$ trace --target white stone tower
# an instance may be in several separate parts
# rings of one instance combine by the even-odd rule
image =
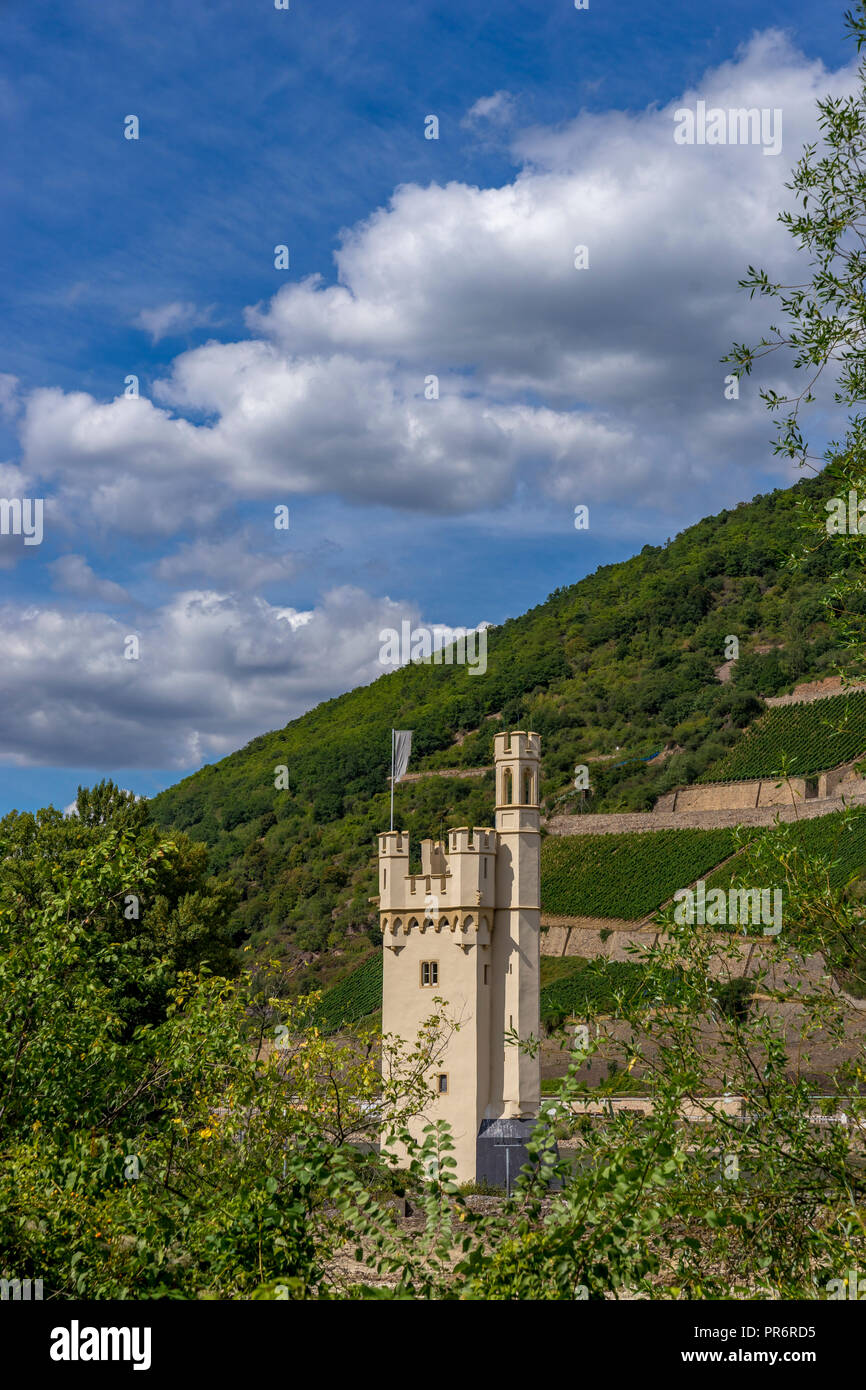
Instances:
[[[492,948],[496,994],[492,1004],[497,1029],[504,1035],[514,1030],[519,1038],[539,1037],[540,904],[540,836],[539,781],[540,741],[538,734],[519,731],[495,737],[496,802],[495,825],[497,834],[496,897]],[[540,1100],[540,1063],[515,1046],[498,1047],[492,1055],[491,1082],[486,1118],[537,1117]]]
[[[461,828],[448,832],[447,844],[421,841],[421,874],[409,874],[409,840],[404,832],[387,832],[379,835],[379,907],[384,949],[383,992],[383,1030],[414,1042],[424,1021],[436,1011],[435,998],[446,1000],[446,1014],[459,1025],[429,1070],[433,1102],[415,1127],[417,1135],[432,1118],[448,1119],[454,1140],[458,1182],[483,1176],[500,1183],[513,1178],[525,1154],[524,1143],[540,1103],[540,1062],[505,1041],[512,1029],[520,1039],[539,1034],[540,835],[538,801],[540,741],[537,734],[520,732],[495,736],[496,828]]]

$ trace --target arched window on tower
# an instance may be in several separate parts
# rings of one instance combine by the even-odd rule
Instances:
[[[533,782],[532,769],[526,768],[523,774],[523,804],[528,805],[533,803]]]
[[[513,804],[513,777],[511,769],[505,768],[503,775],[503,804],[508,805]]]

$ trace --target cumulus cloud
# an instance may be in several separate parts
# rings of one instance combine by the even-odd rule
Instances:
[[[248,340],[208,343],[178,356],[150,400],[97,401],[83,392],[34,391],[22,422],[23,457],[29,471],[57,482],[57,522],[167,535],[203,528],[239,499],[317,493],[424,513],[467,514],[512,503],[524,485],[554,503],[580,484],[582,501],[646,506],[663,487],[697,515],[722,469],[746,496],[755,473],[787,467],[769,456],[767,419],[754,391],[725,403],[721,357],[734,339],[747,339],[763,327],[762,310],[735,289],[748,263],[768,263],[783,278],[794,269],[789,239],[777,220],[789,166],[814,130],[816,97],[851,86],[851,71],[833,75],[801,56],[779,32],[758,36],[738,55],[663,109],[582,114],[559,128],[524,131],[513,143],[520,170],[512,182],[492,189],[461,184],[399,187],[388,204],[342,235],[334,285],[317,275],[283,287],[268,303],[247,310]],[[784,153],[771,160],[756,146],[683,146],[674,142],[674,112],[699,97],[712,104],[780,107],[784,118]],[[476,102],[474,119],[503,113],[508,93],[500,92]],[[574,267],[577,246],[587,247],[588,269]],[[154,332],[178,316],[153,319]]]
[[[107,613],[70,612],[42,604],[0,607],[0,640],[4,653],[4,717],[0,738],[0,758],[17,765],[168,766],[182,768],[225,755],[265,729],[280,727],[320,701],[382,675],[380,630],[420,621],[416,607],[345,586],[330,591],[309,611],[271,605],[260,598],[191,590],[180,593],[132,629]],[[139,660],[123,656],[130,634],[139,637]]]
[[[830,75],[774,32],[760,36],[664,109],[580,114],[557,128],[524,130],[513,142],[516,176],[501,186],[408,185],[340,238],[334,284],[317,275],[284,286],[270,301],[248,309],[244,341],[208,343],[177,355],[148,398],[100,401],[84,391],[32,390],[19,416],[21,467],[0,469],[3,495],[46,496],[46,529],[70,540],[51,574],[64,593],[112,603],[124,592],[92,572],[86,540],[108,530],[150,543],[172,537],[172,553],[150,557],[155,578],[182,591],[140,619],[141,660],[123,660],[125,625],[106,612],[69,613],[61,603],[0,610],[5,689],[0,755],[23,762],[187,767],[228,752],[261,730],[280,726],[318,701],[377,676],[380,629],[420,618],[410,607],[351,588],[334,589],[305,609],[267,603],[258,591],[297,576],[298,555],[245,529],[229,536],[225,518],[248,500],[290,504],[298,493],[402,510],[422,538],[425,518],[470,516],[475,526],[582,502],[623,517],[618,533],[631,535],[647,510],[665,503],[683,523],[718,506],[720,477],[734,500],[788,465],[773,460],[767,441],[773,428],[751,382],[737,401],[725,401],[723,353],[764,330],[764,308],[735,289],[748,264],[764,264],[783,281],[802,272],[776,214],[790,201],[783,185],[803,143],[814,138],[816,98],[854,85],[851,68]],[[785,143],[778,159],[753,146],[684,146],[674,143],[674,111],[701,98],[713,106],[781,108]],[[140,322],[155,340],[189,322],[195,307],[181,302],[142,312]],[[510,95],[500,91],[475,103],[466,120],[504,128]],[[587,247],[588,269],[574,266],[577,246]]]
[[[213,431],[173,416],[143,397],[120,396],[110,403],[100,403],[87,393],[47,388],[31,392],[21,426],[23,452],[29,471],[55,487],[46,509],[56,525],[81,533],[88,528],[110,527],[131,534],[174,534],[183,529],[210,526],[231,496],[227,491],[228,459]]]

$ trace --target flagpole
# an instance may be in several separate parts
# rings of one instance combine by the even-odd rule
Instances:
[[[395,742],[394,730],[392,727],[391,734],[391,780],[390,803],[390,829],[393,833],[394,825],[394,800]]]

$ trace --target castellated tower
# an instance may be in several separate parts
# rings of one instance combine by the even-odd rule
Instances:
[[[409,874],[409,840],[403,831],[379,835],[379,910],[384,949],[383,1030],[413,1042],[423,1022],[435,1011],[434,998],[447,1000],[446,1014],[460,1025],[430,1069],[430,1083],[434,1098],[425,1115],[414,1122],[417,1136],[432,1119],[443,1118],[451,1125],[457,1181],[479,1178],[509,1186],[526,1157],[525,1146],[540,1104],[540,1062],[505,1041],[509,1032],[523,1038],[539,1034],[540,832],[538,803],[540,740],[538,734],[519,732],[495,736],[496,827],[449,830],[446,843],[421,841],[421,874]]]

